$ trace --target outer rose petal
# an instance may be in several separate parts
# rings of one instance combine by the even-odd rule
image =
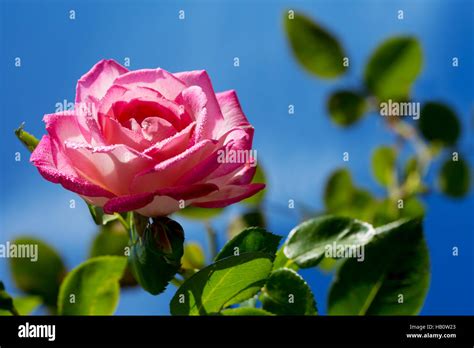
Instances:
[[[210,184],[200,184],[196,185],[178,186],[157,190],[154,192],[150,192],[113,198],[108,201],[104,206],[104,212],[111,214],[115,212],[123,212],[145,208],[141,211],[155,211],[158,209],[166,209],[169,214],[180,209],[179,204],[179,200],[187,200],[205,196],[218,189],[216,185]],[[156,196],[160,196],[157,201],[162,204],[163,200],[161,197],[172,198],[175,203],[163,207],[154,203],[149,207],[144,207],[152,203],[156,198]],[[150,217],[154,215],[146,215]]]
[[[240,185],[228,185],[223,188],[219,189],[219,191],[211,194],[201,199],[196,200],[191,204],[194,206],[206,208],[218,208],[225,207],[231,204],[238,202],[255,194],[261,190],[265,188],[265,184],[256,184]]]
[[[47,180],[52,182],[61,184],[64,188],[82,195],[93,197],[113,197],[114,195],[106,190],[85,180],[75,173],[73,169],[66,164],[61,164],[61,170],[58,169],[54,162],[50,137],[45,134],[29,159],[37,168],[41,175]]]
[[[113,60],[102,60],[94,65],[91,70],[80,78],[77,83],[76,90],[76,103],[89,102],[95,103],[101,99],[112,85],[114,80],[119,76],[127,72],[128,70]]]
[[[238,127],[251,126],[243,112],[240,105],[236,92],[233,90],[223,92],[219,93],[216,96],[223,115],[223,122],[219,122],[217,125],[218,129],[215,130],[215,131],[219,137],[224,133],[231,129]]]
[[[99,147],[93,147],[89,145],[66,142],[66,153],[73,163],[77,171],[84,177],[102,187],[106,188],[117,196],[129,194],[129,186],[136,173],[152,167],[156,164],[153,159],[122,144]]]

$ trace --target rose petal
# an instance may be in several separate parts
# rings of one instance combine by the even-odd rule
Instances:
[[[165,98],[169,100],[174,100],[186,86],[184,83],[170,73],[165,70],[159,68],[157,69],[146,69],[131,71],[118,77],[114,82],[115,85],[122,86],[131,89],[138,87],[148,87],[157,91]]]
[[[153,167],[156,163],[152,158],[141,153],[127,146],[122,144],[99,147],[94,147],[87,144],[75,143],[66,140],[66,154],[74,164],[74,166],[79,173],[89,181],[106,188],[117,196],[130,194],[128,189],[133,178],[137,173]]]
[[[161,188],[173,186],[179,178],[177,174],[186,172],[206,158],[214,151],[216,142],[208,139],[194,145],[178,155],[161,162],[151,169],[140,172],[133,180],[130,189],[131,192],[138,193],[147,192]]]
[[[205,196],[212,192],[216,191],[218,187],[212,184],[200,184],[196,185],[192,185],[171,187],[149,192],[112,198],[104,205],[104,211],[109,214],[116,212],[125,212],[140,209],[152,202],[156,196],[169,197],[173,199],[173,204],[168,204],[167,208],[163,206],[157,207],[148,207],[147,210],[154,211],[152,210],[162,209],[161,212],[165,209],[170,213],[179,210],[179,201],[192,199]],[[155,215],[146,215],[149,216],[157,216]]]
[[[112,193],[80,177],[67,162],[63,162],[59,163],[59,170],[53,159],[54,158],[53,153],[54,149],[51,145],[51,140],[49,136],[45,135],[31,155],[30,160],[37,168],[41,175],[48,181],[61,184],[64,188],[82,195],[93,197],[113,197]]]
[[[102,60],[94,65],[91,70],[84,75],[78,80],[76,88],[76,103],[96,103],[101,99],[112,85],[114,80],[119,76],[127,72],[128,70],[113,60]]]
[[[182,81],[189,87],[194,86],[200,86],[205,95],[207,100],[206,107],[207,111],[206,116],[205,125],[207,125],[198,131],[199,137],[195,140],[198,141],[208,138],[216,139],[219,137],[213,131],[218,123],[223,120],[223,117],[209,76],[205,70],[197,70],[193,71],[189,71],[176,73],[174,75]]]
[[[256,184],[240,185],[228,185],[224,187],[219,189],[219,191],[211,194],[201,199],[193,201],[192,205],[194,206],[206,208],[218,208],[225,207],[231,204],[238,202],[255,194],[261,190],[265,188],[265,184]]]

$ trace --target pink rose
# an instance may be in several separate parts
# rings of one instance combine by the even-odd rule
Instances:
[[[102,207],[106,213],[133,211],[151,217],[168,215],[187,205],[201,207],[224,207],[253,195],[264,188],[264,184],[250,183],[255,173],[255,156],[251,156],[253,129],[242,111],[235,90],[215,94],[208,74],[204,71],[181,72],[173,74],[161,69],[128,70],[112,60],[102,60],[77,82],[75,110],[46,115],[44,119],[47,132],[31,156],[31,162],[36,166],[43,177],[81,195],[89,203]]]

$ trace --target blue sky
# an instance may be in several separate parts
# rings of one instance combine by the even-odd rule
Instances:
[[[113,58],[120,62],[130,57],[131,69],[161,67],[171,71],[206,69],[211,77],[216,91],[236,89],[243,108],[256,130],[254,144],[268,177],[268,198],[269,230],[284,236],[298,221],[296,210],[280,211],[290,198],[297,204],[321,210],[324,182],[331,171],[346,164],[351,170],[356,182],[379,195],[384,193],[374,182],[369,169],[371,152],[376,145],[393,143],[392,135],[375,115],[369,115],[351,129],[341,130],[330,122],[325,110],[326,96],[339,87],[359,87],[365,62],[375,47],[388,36],[400,34],[414,35],[420,39],[424,53],[424,68],[414,87],[413,96],[418,101],[441,100],[454,107],[464,126],[459,150],[473,163],[473,45],[474,29],[472,21],[473,5],[471,1],[381,1],[377,0],[347,1],[153,1],[1,1],[0,39],[0,115],[0,164],[0,242],[22,234],[31,234],[46,240],[60,251],[70,269],[85,260],[95,230],[84,204],[73,194],[44,180],[28,162],[28,153],[13,136],[13,130],[25,120],[27,129],[38,136],[44,134],[43,114],[54,112],[56,103],[74,100],[75,82],[100,59]],[[425,200],[428,209],[424,231],[431,251],[432,277],[431,287],[422,314],[474,314],[473,192],[460,201],[433,194]],[[282,16],[286,9],[301,10],[318,20],[339,38],[352,60],[349,72],[340,80],[328,82],[316,79],[303,71],[292,57],[282,27]],[[174,289],[171,285],[164,294],[154,298],[139,289],[123,291],[117,314],[166,314]],[[311,284],[321,311],[325,314],[327,293],[331,277],[312,270],[303,274]],[[189,240],[205,241],[204,227],[181,219]],[[225,226],[240,208],[236,206],[214,222],[223,242]],[[0,277],[10,289],[13,285],[4,260],[0,260]],[[450,65],[452,56],[459,57],[460,66],[454,70]],[[343,151],[351,151],[350,163],[342,162]],[[450,256],[453,245],[461,249],[458,257]],[[21,162],[14,162],[14,154],[18,151],[24,156]],[[288,115],[288,104],[295,104],[295,115]],[[69,209],[69,199],[78,200],[76,209]],[[21,69],[14,66],[14,57],[21,57]],[[240,68],[233,67],[233,57],[240,57]],[[404,9],[405,20],[397,20],[397,12]],[[178,20],[178,12],[185,10],[186,20]],[[69,20],[69,10],[75,10],[76,20]],[[428,176],[433,177],[439,164],[435,164]]]

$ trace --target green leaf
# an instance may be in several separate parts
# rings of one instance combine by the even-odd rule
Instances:
[[[245,229],[249,227],[258,227],[265,228],[266,225],[265,218],[262,211],[259,209],[256,209],[249,211],[237,216],[233,219],[229,225],[227,233],[229,239],[232,239]]]
[[[454,111],[446,105],[438,102],[428,102],[423,105],[418,122],[418,126],[421,133],[426,140],[448,146],[455,144],[461,132],[461,126],[457,117]]]
[[[266,190],[265,188],[254,195],[242,201],[242,203],[243,203],[250,206],[259,206],[262,202],[265,196]],[[256,166],[256,171],[252,180],[252,183],[261,183],[266,184],[266,176],[262,166],[260,165]]]
[[[200,269],[204,267],[205,263],[205,255],[203,250],[201,246],[197,243],[187,243],[184,247],[184,253],[181,262],[183,268],[188,269]]]
[[[261,300],[264,310],[279,315],[317,315],[317,310],[313,295],[308,285],[300,275],[292,270],[283,268],[272,272],[267,281],[262,293]]]
[[[327,106],[329,114],[333,122],[341,126],[346,127],[353,124],[363,116],[367,109],[367,104],[363,96],[356,92],[348,90],[341,90],[334,93],[329,97]]]
[[[370,224],[346,217],[327,216],[323,216],[308,220],[297,226],[291,231],[285,244],[284,251],[285,255],[296,263],[299,267],[304,268],[313,267],[317,265],[326,254],[327,249],[333,250],[335,246],[359,246],[368,243],[374,234],[374,229]],[[331,257],[338,258],[332,252]]]
[[[420,200],[415,197],[417,196],[413,196],[404,200],[403,208],[400,211],[399,217],[402,218],[407,218],[411,219],[416,218],[422,218],[425,214],[425,209],[423,204]]]
[[[370,58],[365,70],[365,80],[367,88],[380,100],[385,100],[392,99],[396,101],[408,99],[412,85],[421,71],[423,62],[422,51],[421,45],[416,38],[407,36],[397,36],[384,41],[375,51]]]
[[[442,166],[439,175],[438,185],[441,191],[445,194],[452,197],[459,198],[464,196],[468,193],[470,185],[470,175],[471,175],[469,167],[465,160],[460,157],[459,156],[457,161],[454,161],[451,159],[446,160]]]
[[[19,250],[27,248],[32,252],[36,249],[36,257],[30,258],[22,258],[14,257],[10,258],[10,266],[14,282],[18,288],[30,295],[36,295],[41,297],[46,305],[52,307],[56,306],[58,292],[60,283],[66,272],[64,264],[61,258],[55,249],[41,241],[30,237],[19,237],[11,243],[10,247]]]
[[[265,229],[256,227],[251,227],[244,230],[231,240],[227,242],[215,258],[215,261],[231,256],[235,256],[250,252],[262,252],[267,253],[273,256],[276,253],[281,237],[266,231]]]
[[[284,245],[277,251],[273,264],[273,270],[276,270],[282,268],[286,268],[291,269],[296,271],[300,268],[294,262],[294,261],[287,258],[283,251]]]
[[[227,309],[220,312],[221,315],[228,316],[272,316],[273,314],[262,309],[256,308],[233,308],[231,309]]]
[[[418,218],[414,220],[402,220],[376,229],[376,237],[365,248],[365,257],[364,262],[359,262],[355,259],[349,259],[339,268],[333,284],[330,291],[328,311],[328,315],[413,315],[418,313],[421,309],[428,290],[430,277],[429,256],[427,246],[423,236],[421,221]]]
[[[272,268],[272,257],[265,253],[256,252],[258,253],[246,253],[239,256],[233,256],[220,260],[196,273],[184,282],[184,284],[178,289],[170,303],[170,311],[172,315],[204,315],[221,311],[224,308],[243,301],[255,295],[263,286]]]
[[[58,313],[61,315],[112,315],[118,305],[120,289],[119,282],[127,264],[127,257],[113,256],[101,256],[88,260],[72,270],[65,278],[61,286],[58,301]]]
[[[33,152],[36,147],[39,144],[39,140],[35,137],[29,133],[24,130],[24,122],[15,130],[15,134],[17,137],[30,152]]]
[[[188,219],[195,220],[209,220],[218,216],[224,211],[224,208],[203,208],[191,206],[188,206],[176,212],[176,215],[181,216]]]
[[[372,156],[372,171],[374,176],[378,183],[386,187],[390,187],[394,184],[396,176],[396,152],[393,148],[386,146],[382,146],[377,148],[374,152]]]
[[[145,290],[154,295],[156,295],[164,291],[169,282],[179,270],[181,267],[181,259],[184,253],[184,232],[181,226],[175,221],[165,217],[153,218],[151,224],[147,218],[139,215],[135,213],[133,222],[131,225],[133,241],[129,260],[134,277]]]
[[[337,77],[345,72],[346,68],[343,64],[343,59],[346,56],[340,44],[334,36],[313,21],[309,18],[300,13],[294,13],[294,19],[291,13],[285,13],[284,22],[285,29],[293,52],[300,64],[309,72],[321,78],[333,78]]]
[[[38,307],[42,304],[42,299],[37,296],[20,296],[22,297],[17,297],[13,299],[13,306],[17,311],[19,315],[29,315]],[[10,311],[0,310],[0,316],[11,316],[12,314]]]

